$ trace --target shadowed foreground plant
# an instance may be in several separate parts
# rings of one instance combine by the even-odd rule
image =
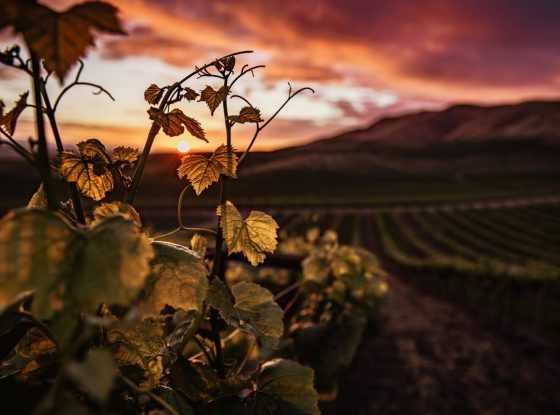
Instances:
[[[0,334],[2,341],[0,380],[25,385],[38,399],[25,403],[37,413],[157,413],[158,408],[171,414],[215,413],[242,414],[318,414],[313,370],[293,361],[269,357],[284,334],[283,312],[268,289],[250,281],[229,285],[224,278],[228,254],[242,253],[252,265],[258,265],[276,249],[278,224],[265,212],[253,211],[244,218],[228,197],[228,189],[259,135],[289,101],[309,87],[289,92],[285,102],[266,121],[249,100],[233,93],[236,82],[262,65],[236,67],[236,58],[250,51],[236,52],[200,66],[174,84],[161,87],[151,84],[145,92],[151,126],[142,152],[124,146],[108,150],[99,139],[89,138],[77,144],[77,151],[66,149],[55,118],[64,95],[76,86],[89,86],[113,98],[102,86],[80,80],[84,64],[79,60],[93,41],[92,30],[123,34],[114,6],[101,2],[85,2],[58,13],[32,0],[6,0],[0,6],[0,28],[9,27],[22,36],[30,57],[27,61],[17,46],[0,53],[1,63],[28,74],[32,80],[33,104],[28,104],[24,93],[11,110],[0,113],[1,143],[12,148],[40,172],[42,183],[27,208],[14,210],[0,220]],[[189,247],[150,238],[142,228],[141,217],[133,205],[152,146],[160,131],[171,137],[187,133],[208,143],[203,126],[179,107],[185,104],[207,106],[212,115],[222,113],[225,139],[210,156],[191,154],[183,158],[177,174],[186,184],[178,199],[177,228],[160,239],[177,232],[193,232],[183,224],[181,213],[186,191],[192,187],[197,196],[214,184],[220,186],[216,229],[197,229]],[[37,136],[28,149],[13,138],[19,116],[28,106],[35,110]],[[233,131],[238,124],[251,123],[256,128],[247,148],[238,156],[233,144]],[[75,78],[52,101],[45,87],[53,75],[63,84],[72,65],[80,64]],[[58,154],[49,158],[43,115],[47,116]],[[194,76],[218,83],[196,92],[185,83]],[[229,101],[240,100],[246,105],[236,114],[229,113]],[[213,253],[205,248],[213,238]]]

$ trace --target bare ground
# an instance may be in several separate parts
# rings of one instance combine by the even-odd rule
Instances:
[[[379,328],[365,338],[351,367],[341,381],[339,400],[324,406],[324,413],[429,415],[433,414],[536,415],[560,414],[560,365],[559,347],[545,342],[508,334],[478,321],[456,305],[435,297],[411,284],[401,281],[407,276],[401,275],[390,281],[391,294],[384,308]]]

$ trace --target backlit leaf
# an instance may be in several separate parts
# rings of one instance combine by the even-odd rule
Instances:
[[[35,290],[35,298],[32,304],[32,312],[41,317],[48,317],[55,311],[61,309],[63,304],[62,297],[63,278],[71,271],[73,253],[71,247],[77,239],[76,235],[72,228],[60,215],[50,211],[35,209],[22,209],[9,212],[0,222],[0,303],[5,304],[22,291]]]
[[[163,90],[159,88],[156,84],[152,84],[145,90],[144,95],[144,97],[147,102],[152,105],[157,105],[161,98]]]
[[[52,340],[38,327],[31,327],[19,342],[15,349],[17,354],[25,359],[34,360],[44,355],[54,353],[56,349],[56,346]]]
[[[318,239],[320,235],[320,229],[316,227],[315,227],[308,229],[306,233],[306,240],[311,243],[315,243]]]
[[[263,414],[272,413],[280,415],[319,415],[318,402],[318,395],[314,387],[314,373],[312,369],[301,365],[294,361],[283,359],[274,359],[263,364],[257,378],[256,395],[254,401],[254,414]]]
[[[0,122],[0,126],[4,128],[8,134],[13,135],[15,131],[17,125],[17,121],[19,117],[25,108],[27,104],[28,92],[24,92],[26,93],[21,94],[18,100],[15,105],[10,111],[5,114],[1,116]]]
[[[46,193],[45,195],[43,184],[41,183],[38,188],[29,201],[27,205],[28,208],[47,208],[47,206]]]
[[[191,248],[194,251],[203,259],[205,257],[207,248],[208,246],[208,239],[200,234],[196,233],[192,237],[190,242]]]
[[[93,30],[116,34],[124,34],[117,16],[117,9],[108,3],[93,1],[86,2],[73,6],[65,11],[58,12],[33,1],[4,0],[0,10],[0,29],[6,26],[11,25],[17,33],[21,33],[29,47],[37,53],[45,62],[47,68],[54,71],[58,78],[62,81],[68,72],[71,66],[84,56],[87,48],[94,44]]]
[[[254,107],[246,106],[241,109],[239,115],[234,116],[230,116],[229,119],[237,123],[255,123],[263,121],[261,117],[260,110]]]
[[[107,203],[103,203],[98,206],[96,206],[93,212],[93,223],[97,223],[103,219],[113,216],[121,216],[135,223],[139,226],[142,226],[140,215],[132,205],[123,202],[117,201]]]
[[[101,221],[90,229],[77,230],[57,213],[39,209],[20,209],[9,213],[0,222],[0,303],[6,303],[19,292],[34,289],[35,295],[31,310],[40,317],[49,317],[54,312],[70,305],[84,311],[94,312],[100,303],[115,304],[127,304],[138,295],[150,270],[150,262],[153,256],[153,249],[148,239],[133,222],[117,216]]]
[[[213,279],[208,296],[208,303],[219,311],[221,316],[229,324],[252,333],[266,346],[275,347],[284,330],[283,319],[283,311],[274,300],[273,293],[257,284],[243,281],[232,286],[233,303],[224,283],[218,279]]]
[[[313,281],[319,283],[326,281],[330,274],[331,269],[331,265],[329,259],[318,253],[314,252],[311,254],[302,261],[302,270],[303,276],[305,280]]]
[[[111,161],[114,163],[125,163],[132,164],[137,161],[139,156],[137,148],[122,146],[120,146],[113,149],[111,156]]]
[[[184,114],[181,110],[176,108],[177,109],[172,110],[169,116],[172,117],[177,117],[180,121],[186,128],[189,133],[195,137],[207,142],[209,141],[205,138],[205,133],[198,121]]]
[[[181,163],[177,171],[179,178],[187,178],[192,185],[197,195],[199,195],[207,188],[214,183],[218,181],[221,174],[231,177],[236,177],[237,164],[238,160],[234,152],[228,152],[226,145],[220,145],[209,158],[200,154],[188,154],[182,158]]]
[[[107,340],[112,348],[114,358],[119,366],[138,366],[144,370],[145,381],[141,386],[146,387],[150,389],[159,384],[160,379],[163,375],[164,371],[162,355],[164,354],[167,346],[163,328],[159,322],[152,319],[146,319],[133,326],[123,324],[107,331]]]
[[[226,284],[218,278],[214,278],[210,284],[207,299],[208,304],[220,312],[223,319],[231,325],[237,326],[239,318],[235,310],[232,296],[230,293]]]
[[[235,308],[242,321],[247,321],[255,331],[256,335],[262,339],[272,340],[273,343],[282,336],[284,330],[283,319],[283,311],[274,300],[272,293],[265,288],[257,284],[249,282],[240,282],[232,286],[232,291],[235,301]]]
[[[199,94],[195,91],[192,89],[188,87],[184,87],[184,92],[182,97],[188,101],[192,101],[196,99],[197,98]]]
[[[231,72],[234,68],[236,61],[236,60],[235,56],[231,56],[223,58],[220,60],[223,65],[225,70],[229,72]]]
[[[254,267],[266,259],[266,253],[273,253],[277,245],[277,233],[278,225],[272,217],[260,211],[251,211],[248,217],[244,220],[235,206],[229,200],[225,204],[218,207],[217,214],[221,217],[220,224],[228,249],[228,253],[242,252]]]
[[[83,391],[100,403],[105,403],[110,394],[116,373],[116,367],[114,363],[112,355],[109,351],[100,349],[93,349],[87,355],[86,359],[82,363],[72,362],[66,367],[66,373],[72,380],[78,384]]]
[[[201,311],[208,291],[207,269],[205,263],[191,250],[180,245],[166,242],[154,242],[155,258],[152,264],[152,271],[147,286],[145,298],[142,309],[145,315],[157,317],[165,306],[169,305],[176,309]]]
[[[114,185],[113,175],[109,168],[109,165],[111,161],[105,150],[105,147],[97,139],[90,139],[78,144],[80,155],[70,151],[62,151],[59,156],[60,164],[58,169],[61,175],[69,182],[75,182],[78,188],[82,194],[97,201],[103,199],[106,193],[112,190]]]
[[[205,133],[198,121],[184,114],[180,109],[176,108],[167,114],[160,111],[156,108],[152,107],[148,111],[150,118],[158,122],[167,135],[173,137],[177,136],[183,133],[186,128],[189,133],[195,137],[207,142],[209,141],[205,137]]]
[[[201,93],[199,101],[203,101],[206,102],[211,112],[211,115],[213,115],[216,109],[222,102],[226,97],[227,93],[226,88],[222,86],[220,89],[216,90],[209,86],[207,86]]]
[[[236,61],[235,56],[228,56],[230,57],[225,57],[215,61],[214,63],[214,67],[220,71],[223,71],[230,72],[234,69],[235,63]]]
[[[94,225],[87,233],[82,241],[78,263],[74,264],[71,282],[66,289],[67,294],[83,308],[94,312],[100,303],[115,304],[127,304],[134,299],[142,288],[150,270],[150,262],[155,254],[149,239],[136,224],[119,216],[113,216]]]

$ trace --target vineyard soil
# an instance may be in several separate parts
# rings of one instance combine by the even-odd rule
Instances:
[[[560,413],[560,397],[557,392],[557,381],[560,377],[560,356],[553,346],[518,336],[479,321],[459,306],[437,298],[409,282],[412,276],[387,263],[393,277],[390,281],[390,295],[383,309],[381,322],[375,331],[370,333],[361,346],[352,366],[342,380],[338,402],[324,405],[324,414],[350,413],[355,414],[395,414],[426,415],[430,414],[551,415]]]

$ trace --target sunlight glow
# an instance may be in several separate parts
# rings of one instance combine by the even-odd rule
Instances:
[[[181,153],[187,153],[190,149],[190,144],[185,140],[181,140],[177,142],[176,147],[177,151],[178,151]]]

